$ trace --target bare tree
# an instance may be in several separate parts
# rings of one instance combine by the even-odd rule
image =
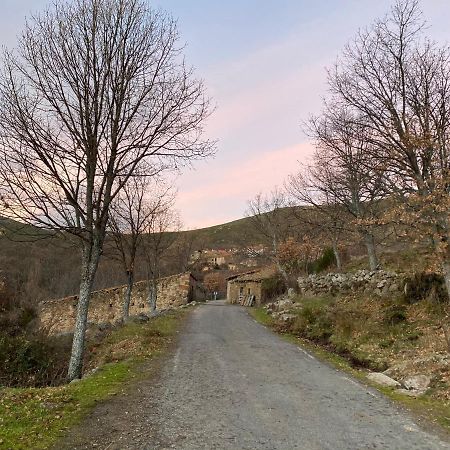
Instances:
[[[202,84],[184,64],[178,42],[178,34],[175,21],[165,13],[151,9],[144,0],[76,0],[71,3],[57,0],[52,8],[30,20],[20,38],[17,51],[4,53],[0,83],[0,189],[10,217],[47,228],[75,235],[80,239],[82,265],[80,290],[68,379],[81,377],[89,298],[104,242],[111,203],[144,159],[149,167],[173,167],[185,161],[206,156],[212,152],[212,144],[201,139],[202,124],[209,111]]]
[[[171,247],[171,252],[170,257],[171,263],[175,272],[180,273],[197,270],[200,262],[193,257],[194,252],[202,250],[200,240],[195,232],[183,231],[178,234],[176,240]]]
[[[150,194],[154,195],[155,189],[151,189],[151,180],[146,177],[132,177],[112,202],[111,209],[109,216],[109,230],[116,250],[113,254],[113,257],[119,260],[123,268],[127,281],[127,287],[125,293],[123,307],[123,319],[127,322],[129,315],[129,309],[134,281],[135,271],[135,265],[137,252],[142,243],[143,234],[146,232],[149,221],[157,212],[156,210],[161,202],[160,200],[167,192],[159,192],[157,201],[150,202],[146,196]]]
[[[147,271],[148,291],[148,301],[150,310],[150,314],[154,314],[157,308],[157,293],[158,295],[157,285],[161,275],[162,261],[168,250],[172,246],[176,239],[177,233],[181,227],[179,218],[177,212],[173,210],[174,197],[166,195],[161,197],[153,208],[154,213],[149,218],[147,225],[147,232],[144,242],[144,247]]]
[[[295,174],[289,176],[286,182],[286,189],[291,198],[291,203],[292,211],[296,221],[305,225],[312,231],[314,231],[316,239],[329,244],[333,250],[337,270],[340,271],[342,267],[341,249],[343,245],[346,234],[347,235],[349,218],[335,197],[330,192],[317,189],[314,177],[308,166],[304,166],[300,171]]]
[[[309,125],[310,134],[315,141],[316,147],[312,165],[308,167],[306,177],[300,174],[290,180],[290,192],[299,200],[311,204],[327,214],[333,225],[338,223],[349,231],[353,228],[364,241],[369,259],[369,266],[372,271],[380,267],[376,250],[375,229],[382,210],[380,203],[385,194],[383,179],[384,173],[374,157],[370,136],[364,123],[355,118],[346,110],[334,105],[328,105],[322,116],[311,118]]]
[[[272,250],[272,257],[284,279],[287,285],[289,284],[289,277],[278,258],[280,244],[288,239],[293,231],[292,224],[288,210],[288,204],[285,193],[280,189],[276,188],[268,195],[258,194],[254,199],[249,201],[247,214],[253,226],[266,241],[270,246]]]
[[[449,194],[450,70],[450,51],[447,46],[442,47],[424,37],[424,23],[418,0],[397,0],[389,14],[369,28],[360,32],[350,44],[329,74],[329,83],[335,101],[354,111],[371,130],[370,137],[377,157],[388,175],[386,181],[402,207],[395,211],[395,215],[412,224],[420,223],[433,237],[449,292],[450,283],[449,213],[450,209]]]

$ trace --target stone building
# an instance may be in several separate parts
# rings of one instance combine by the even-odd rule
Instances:
[[[267,284],[263,281],[276,277],[277,273],[276,269],[272,267],[265,268],[231,276],[232,277],[227,278],[227,302],[233,304],[256,305],[258,306],[269,300],[269,292],[267,288]]]
[[[158,282],[157,307],[158,310],[175,308],[193,301],[204,301],[206,297],[206,292],[194,276],[190,272],[159,279]],[[66,298],[41,302],[38,309],[39,328],[49,334],[55,334],[73,331],[76,315],[78,296],[72,296]],[[126,285],[92,292],[91,297],[88,316],[88,322],[95,324],[106,323],[115,323],[121,320],[123,316],[123,302]],[[148,285],[146,281],[134,283],[129,312],[131,316],[149,312],[148,295]]]

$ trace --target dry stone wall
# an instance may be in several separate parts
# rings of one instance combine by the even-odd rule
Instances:
[[[311,275],[307,277],[302,277],[298,279],[298,284],[300,291],[303,296],[316,296],[329,294],[333,295],[346,294],[353,292],[359,292],[367,294],[373,294],[382,297],[396,296],[402,294],[405,286],[405,275],[381,270],[375,271],[360,270],[355,273],[331,273],[323,275]]]
[[[206,299],[206,294],[195,278],[189,273],[158,279],[158,292],[157,309],[161,310],[175,308],[186,304],[194,300],[202,301]],[[66,298],[41,302],[38,311],[39,328],[49,334],[67,333],[73,331],[75,322],[78,297],[72,296]],[[92,292],[88,317],[89,324],[118,323],[122,318],[123,314],[122,309],[126,286],[121,286]],[[148,286],[146,281],[134,283],[130,307],[130,316],[149,313],[148,292]]]

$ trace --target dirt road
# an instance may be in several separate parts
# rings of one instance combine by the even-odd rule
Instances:
[[[405,413],[376,391],[366,387],[340,372],[319,361],[294,345],[286,342],[251,319],[245,309],[215,302],[199,307],[192,313],[186,328],[181,334],[177,350],[163,365],[157,382],[145,380],[127,395],[118,397],[100,406],[75,433],[66,444],[71,449],[103,448],[120,449],[250,450],[263,449],[271,450],[406,449],[450,449],[450,445],[431,433],[423,430]]]

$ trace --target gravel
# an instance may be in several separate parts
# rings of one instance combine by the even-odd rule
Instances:
[[[422,428],[406,413],[376,391],[363,385],[341,372],[316,359],[301,348],[285,341],[251,319],[245,308],[212,302],[194,309],[179,337],[178,345],[171,356],[160,362],[160,367],[148,366],[146,376],[125,393],[101,405],[57,448],[84,449],[99,448],[113,450],[137,449],[230,450],[280,450],[425,449],[450,449],[450,444],[431,431]]]

